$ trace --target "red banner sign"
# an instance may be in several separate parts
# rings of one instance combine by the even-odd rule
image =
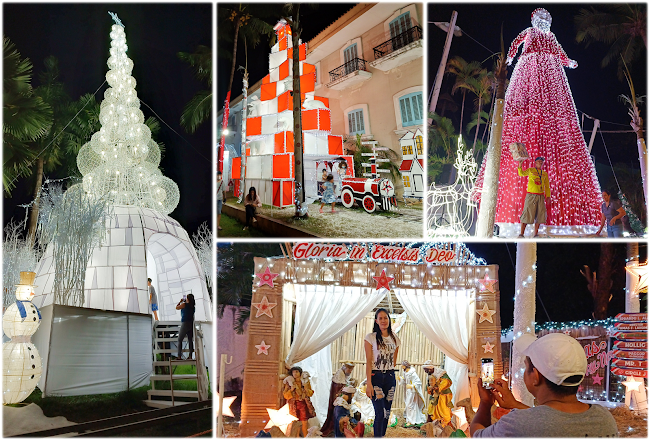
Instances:
[[[620,331],[613,334],[616,339],[628,341],[631,340],[647,340],[648,336],[647,332],[620,332]]]
[[[614,349],[629,350],[647,350],[647,341],[614,341]]]
[[[613,356],[617,358],[629,359],[644,360],[648,358],[648,351],[642,351],[620,350],[614,350]]]
[[[313,243],[301,242],[293,245],[293,257],[297,259],[306,259],[363,260],[387,261],[401,263],[416,263],[420,261],[424,263],[442,264],[453,262],[457,257],[456,250],[433,247],[426,250],[426,252],[419,248],[413,248],[375,244],[354,245],[350,250],[345,244]]]
[[[647,361],[641,360],[616,359],[613,359],[611,364],[615,367],[626,368],[632,368],[647,369]]]
[[[646,369],[634,370],[636,369],[624,369],[616,367],[612,367],[611,372],[617,375],[628,376],[640,377],[644,377],[644,378],[648,377],[648,370]]]
[[[628,323],[623,322],[619,322],[615,324],[615,326],[616,330],[623,331],[641,331],[646,330],[648,329],[648,325],[646,322]]]
[[[642,322],[647,321],[647,313],[623,313],[616,315],[616,317],[615,317],[618,321],[627,322]]]

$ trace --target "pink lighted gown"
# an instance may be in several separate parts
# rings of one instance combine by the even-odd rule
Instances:
[[[551,193],[551,203],[546,224],[569,229],[573,226],[590,225],[599,225],[601,200],[600,189],[593,164],[580,128],[575,106],[564,69],[574,63],[567,56],[552,32],[545,33],[533,26],[520,33],[512,43],[507,56],[514,59],[520,45],[524,44],[522,53],[514,69],[505,96],[502,146],[496,219],[496,223],[519,223],[527,188],[527,178],[518,176],[517,169],[518,163],[513,160],[509,148],[510,143],[519,142],[526,144],[530,159],[523,162],[523,169],[534,167],[533,159],[542,156],[546,159],[542,168],[549,174]],[[477,181],[477,189],[481,189],[486,163],[484,159]]]

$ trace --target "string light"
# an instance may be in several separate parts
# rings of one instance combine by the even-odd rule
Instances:
[[[164,176],[158,168],[161,159],[160,150],[157,143],[151,139],[151,131],[144,123],[144,116],[140,108],[140,102],[135,91],[136,81],[131,75],[133,62],[126,54],[127,48],[124,27],[114,24],[110,33],[111,42],[110,55],[107,63],[109,68],[106,78],[110,87],[106,91],[101,105],[99,119],[102,126],[80,150],[77,157],[77,163],[79,170],[84,177],[81,184],[87,193],[99,196],[108,195],[112,204],[123,205],[133,205],[153,209],[167,215],[177,207],[180,197],[178,187],[172,180]]]
[[[246,140],[247,148],[242,153],[243,158],[233,164],[245,169],[245,177],[252,185],[255,180],[261,184],[256,185],[260,199],[264,203],[281,208],[294,205],[301,216],[308,213],[308,203],[301,203],[303,192],[306,200],[317,197],[316,191],[311,191],[312,187],[295,182],[293,118],[292,104],[293,76],[293,63],[291,57],[293,43],[289,25],[281,19],[274,28],[280,44],[274,45],[269,56],[269,73],[263,81],[260,98],[252,97],[243,111],[247,112],[246,123]],[[344,158],[352,164],[352,156],[343,156],[342,136],[331,135],[332,119],[327,98],[314,96],[316,75],[314,66],[304,62],[304,56],[299,62],[301,85],[301,91],[304,96],[302,107],[302,127],[303,165],[320,161]],[[311,166],[303,167],[305,182],[315,183],[318,177],[317,173],[311,173]],[[300,53],[304,53],[305,44],[303,42]],[[284,154],[288,159],[279,160]],[[336,161],[337,167],[340,161]]]
[[[430,238],[439,237],[464,237],[469,235],[469,230],[473,219],[476,203],[472,200],[477,171],[477,165],[471,151],[465,151],[462,136],[458,137],[456,160],[454,166],[458,172],[454,184],[437,186],[433,182],[427,194],[428,205],[427,220],[427,233]]]
[[[502,144],[525,143],[531,159],[540,156],[545,157],[544,170],[548,173],[551,190],[551,204],[546,223],[539,231],[554,234],[594,234],[600,221],[601,193],[594,166],[582,134],[575,106],[564,67],[576,68],[578,63],[568,57],[550,29],[551,17],[544,9],[533,12],[533,26],[526,29],[514,40],[508,53],[509,62],[516,56],[519,46],[523,43],[523,51],[514,69],[505,97]],[[501,235],[514,236],[519,233],[520,216],[522,212],[527,182],[525,178],[519,177],[517,171],[518,163],[513,160],[508,149],[502,150],[496,213],[496,221],[501,229]],[[477,180],[477,198],[479,198],[484,179],[485,159]]]

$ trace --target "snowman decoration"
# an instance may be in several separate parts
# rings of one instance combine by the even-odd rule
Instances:
[[[7,308],[3,316],[3,332],[12,340],[3,344],[3,403],[8,404],[21,402],[31,394],[41,376],[41,358],[36,348],[31,342],[31,337],[39,327],[41,319],[40,311],[31,301],[34,295],[34,288],[35,272],[20,272],[20,280],[16,292],[16,302]]]

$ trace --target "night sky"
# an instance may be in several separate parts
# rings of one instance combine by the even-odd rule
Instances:
[[[300,9],[300,17],[303,24],[303,29],[301,38],[303,42],[307,42],[356,5],[356,3],[322,3],[320,4],[303,4]],[[271,48],[265,36],[256,48],[248,48],[249,87],[251,86],[268,74],[268,56],[271,52]],[[218,56],[217,61],[218,80],[217,85],[217,106],[221,111],[226,96],[229,78],[233,60]],[[264,3],[264,11],[267,15],[259,16],[273,27],[282,16],[284,4]],[[241,94],[242,82],[242,72],[236,70],[232,88],[231,99],[235,98]],[[238,42],[237,57],[237,66],[244,66],[246,62],[243,40]],[[217,22],[221,23],[228,18],[222,12],[222,7],[231,8],[235,6],[231,4],[219,3],[217,13]],[[221,43],[217,42],[222,50],[232,53],[233,48],[232,43]]]
[[[109,33],[113,22],[107,11],[116,12],[125,27],[128,48],[127,55],[134,61],[133,76],[136,80],[138,97],[154,110],[157,114],[189,143],[185,141],[161,122],[161,129],[155,140],[165,144],[166,150],[160,165],[163,174],[176,182],[180,191],[180,204],[170,215],[184,226],[191,236],[203,221],[211,222],[212,204],[212,125],[210,121],[205,122],[194,135],[187,134],[180,126],[180,116],[183,108],[197,91],[209,87],[194,78],[191,68],[177,57],[177,51],[193,52],[198,45],[212,46],[212,4],[18,4],[4,4],[4,35],[9,37],[23,57],[29,57],[34,66],[32,80],[34,86],[38,86],[38,73],[44,69],[43,60],[50,55],[58,57],[61,79],[70,97],[75,100],[85,93],[93,93],[105,79],[110,45]],[[31,179],[23,179],[14,191],[14,197],[4,199],[3,215],[5,224],[12,218],[23,219],[26,211],[16,205],[30,202],[33,185]],[[149,108],[140,104],[145,117],[155,116]],[[97,102],[102,102],[106,83],[96,95]],[[62,178],[67,176],[55,174],[46,177]]]
[[[617,97],[621,94],[630,95],[627,83],[617,79],[617,64],[613,63],[604,69],[599,65],[608,48],[604,43],[593,43],[586,49],[584,43],[578,44],[575,39],[576,33],[574,18],[580,9],[589,5],[553,3],[545,6],[552,16],[551,30],[569,57],[579,63],[578,69],[565,69],[580,119],[582,118],[581,111],[601,120],[601,130],[630,130],[627,108]],[[493,60],[486,60],[493,53],[500,51],[500,36],[502,23],[505,48],[506,52],[514,38],[526,28],[531,26],[530,15],[535,8],[545,5],[530,4],[449,4],[429,3],[428,8],[428,22],[435,22],[449,22],[453,9],[458,12],[456,25],[469,35],[453,38],[448,59],[459,55],[467,61],[481,61],[488,70],[492,70]],[[623,134],[603,134],[613,163],[624,163],[639,170],[638,156],[635,133]],[[447,34],[433,24],[429,23],[427,27],[428,33],[428,91],[433,86]],[[597,170],[601,184],[610,186],[611,172],[602,140],[597,133],[592,152],[597,161]],[[646,59],[641,59],[630,69],[637,95],[645,95],[647,90],[646,77]],[[468,115],[474,112],[472,101],[474,96],[468,92],[466,100],[465,125],[468,121]],[[441,93],[450,92],[454,80],[453,76],[445,76]],[[461,95],[458,91],[454,97],[460,109],[452,119],[457,130],[460,113]],[[584,128],[591,130],[594,122],[586,120]],[[509,68],[509,78],[517,61],[517,57]],[[641,108],[644,120],[646,111],[644,104]],[[585,138],[588,143],[591,133],[587,133]],[[608,124],[603,121],[610,121],[621,125]],[[487,47],[489,51],[474,40]]]

